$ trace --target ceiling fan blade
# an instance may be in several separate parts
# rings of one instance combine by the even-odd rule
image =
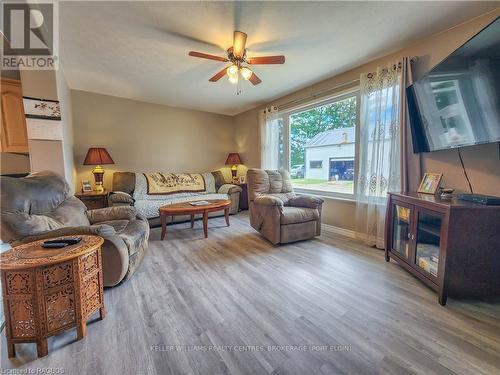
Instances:
[[[233,52],[234,56],[239,57],[243,56],[245,49],[247,37],[247,34],[243,32],[239,31],[234,31],[233,48]]]
[[[253,65],[260,64],[284,64],[285,62],[285,56],[281,55],[277,55],[279,56],[268,56],[256,57],[248,58],[247,61],[248,63]]]
[[[228,67],[226,67],[220,71],[208,80],[211,82],[216,82],[223,77],[226,73],[226,71]]]
[[[252,73],[251,78],[250,76],[249,80],[253,85],[257,85],[261,83],[262,82],[260,78],[254,73]]]
[[[227,62],[228,60],[229,59],[225,58],[209,54],[202,53],[200,52],[190,51],[189,54],[189,56],[197,57],[207,59],[219,61],[223,62]]]

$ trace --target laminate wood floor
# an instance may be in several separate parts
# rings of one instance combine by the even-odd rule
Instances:
[[[159,242],[159,229],[153,229],[148,254],[139,270],[132,279],[122,285],[105,291],[106,319],[88,324],[86,339],[75,342],[76,332],[72,331],[49,339],[49,356],[37,360],[34,344],[17,345],[18,358],[7,359],[4,332],[1,339],[1,368],[28,368],[45,374],[63,369],[66,374],[380,374],[500,374],[500,303],[468,302],[449,299],[446,308],[437,304],[437,295],[394,263],[386,263],[381,252],[344,238],[310,240],[274,248],[249,226],[247,213],[231,216],[231,227],[225,227],[224,218],[209,219],[209,238],[204,240],[201,222],[196,222],[194,231],[186,224],[177,224],[168,228],[168,240]]]

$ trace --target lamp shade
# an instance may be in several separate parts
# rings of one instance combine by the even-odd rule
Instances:
[[[105,148],[89,148],[87,154],[83,163],[83,165],[97,165],[110,164],[114,164],[113,160]]]
[[[240,157],[238,153],[229,153],[229,154],[226,160],[225,165],[235,165],[242,164],[241,158]]]

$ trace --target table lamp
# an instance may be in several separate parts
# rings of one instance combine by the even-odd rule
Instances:
[[[225,165],[231,165],[232,183],[237,183],[238,181],[236,176],[237,174],[237,166],[242,163],[241,159],[238,153],[229,153],[229,154],[226,160]]]
[[[92,171],[94,175],[95,181],[95,191],[100,193],[104,192],[103,183],[103,178],[104,170],[100,165],[109,164],[114,164],[113,160],[105,148],[89,148],[87,154],[83,163],[83,165],[96,165]]]

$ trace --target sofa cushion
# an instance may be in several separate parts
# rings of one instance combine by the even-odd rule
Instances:
[[[247,172],[248,190],[249,202],[253,201],[258,196],[262,194],[293,194],[293,188],[288,171],[282,170],[264,170],[251,168]]]
[[[109,193],[109,199],[112,205],[133,205],[135,201],[135,199],[128,193],[121,191],[114,191]]]
[[[269,177],[265,170],[257,169],[249,169],[247,172],[248,194],[249,201],[251,202],[260,195],[269,193],[270,185],[269,181]]]
[[[190,194],[186,196],[179,194],[174,194],[169,196],[161,196],[164,198],[161,200],[136,200],[134,206],[137,210],[138,213],[148,219],[154,218],[159,216],[159,208],[164,205],[178,203],[187,202],[195,200],[225,199],[231,199],[227,194],[202,194],[194,195]]]
[[[134,255],[138,251],[146,247],[148,239],[149,227],[148,221],[140,220],[130,220],[127,224],[123,230],[117,234],[125,243],[127,247],[130,256]]]
[[[281,224],[284,225],[289,224],[300,223],[319,219],[319,212],[317,209],[298,207],[283,207],[281,215]]]
[[[205,181],[205,185],[206,189],[205,188],[205,193],[209,194],[212,193],[216,193],[217,191],[217,183],[213,173],[202,173],[202,175]]]
[[[276,170],[268,170],[266,171],[269,177],[269,182],[270,186],[268,191],[270,194],[281,193],[282,191],[283,184],[283,180],[282,176],[280,172]]]
[[[158,194],[158,195],[153,194],[153,195],[148,194],[147,181],[145,176],[141,173],[136,173],[136,177],[135,179],[136,183],[133,195],[133,198],[138,201],[139,200],[149,200],[153,201],[158,200],[163,200],[169,197],[191,197],[200,195],[205,194],[215,193],[215,179],[211,173],[201,173],[205,181],[205,192],[186,192],[171,194],[162,195]]]
[[[80,200],[69,195],[69,187],[63,177],[51,172],[39,172],[24,178],[1,177],[1,237],[4,242],[10,242],[28,236],[56,229],[65,226],[86,226],[90,224],[86,216],[86,207]]]
[[[295,198],[296,197],[295,193],[278,193],[274,194],[265,194],[268,195],[273,196],[280,199],[283,203],[283,205],[288,206],[291,199]]]
[[[0,177],[1,187],[1,204],[2,212],[24,212],[30,214],[44,214],[52,211],[62,203],[69,195],[69,187],[65,179],[53,172],[45,171],[32,174],[24,178]]]
[[[242,191],[242,189],[240,186],[232,184],[224,184],[218,189],[217,193],[222,194],[231,194]]]
[[[148,225],[146,221],[133,219],[134,220],[113,220],[100,222],[98,225],[101,226],[108,226],[114,229],[114,231],[125,243],[128,250],[129,256],[134,254],[144,245],[143,241],[147,240],[147,235],[145,238],[145,235],[148,230]]]
[[[135,188],[135,184],[136,174],[132,172],[114,172],[113,175],[113,180],[112,185],[113,191],[119,191],[127,193],[132,194]]]
[[[215,185],[215,190],[218,191],[220,187],[226,183],[224,177],[222,173],[222,171],[219,170],[211,172],[212,176],[213,174]]]
[[[281,193],[293,193],[293,189],[292,182],[290,175],[290,173],[286,170],[279,170],[280,174],[281,174],[283,183],[282,184],[282,188]]]
[[[52,212],[44,214],[47,216],[54,219],[58,221],[61,226],[81,226],[90,225],[89,221],[86,214],[87,209],[84,203],[79,199],[73,196],[70,196],[56,208]]]
[[[112,207],[109,207],[97,209],[89,210],[86,213],[89,220],[92,224],[104,221],[119,220],[131,220],[136,218],[137,213],[134,207],[128,206],[116,206]]]
[[[117,233],[121,233],[127,226],[129,222],[129,220],[122,219],[124,220],[112,220],[99,222],[98,225],[108,225],[114,228],[115,232]]]

